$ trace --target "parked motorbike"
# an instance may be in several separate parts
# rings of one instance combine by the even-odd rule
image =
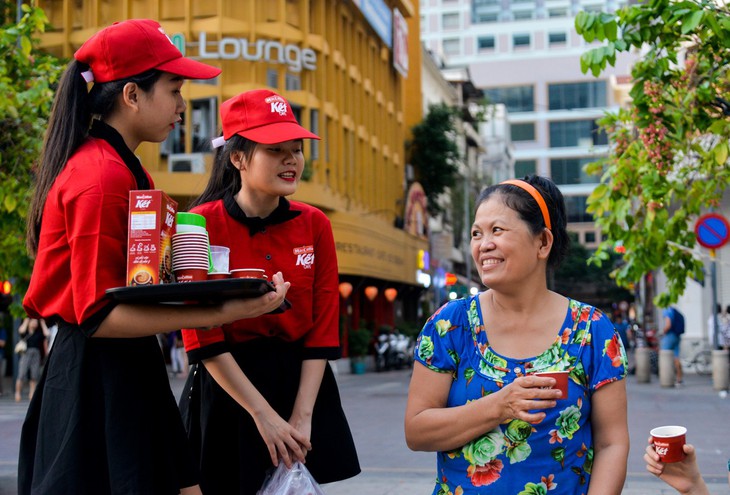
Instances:
[[[375,361],[376,371],[384,371],[393,369],[397,370],[412,363],[413,349],[414,344],[411,338],[395,330],[394,331],[380,334],[375,341]]]

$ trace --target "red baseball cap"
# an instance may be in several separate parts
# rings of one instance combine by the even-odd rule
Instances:
[[[184,57],[168,37],[158,22],[147,19],[132,19],[115,23],[92,36],[74,54],[75,59],[90,66],[94,81],[100,83],[128,78],[151,69],[155,69],[192,79],[209,79],[221,74],[221,69]]]
[[[263,89],[247,91],[222,103],[220,109],[224,136],[226,140],[237,134],[258,143],[267,144],[273,144],[296,139],[320,139],[319,137],[301,126],[295,118],[291,107],[287,100],[272,91]]]

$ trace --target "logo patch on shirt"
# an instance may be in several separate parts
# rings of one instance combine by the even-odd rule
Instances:
[[[311,269],[314,264],[315,253],[314,255],[314,247],[310,245],[311,246],[305,246],[297,247],[293,249],[293,254],[297,257],[296,266],[301,266],[307,269]]]

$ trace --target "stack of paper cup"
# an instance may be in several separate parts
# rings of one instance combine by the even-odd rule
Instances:
[[[209,243],[207,233],[195,232],[181,232],[172,236],[172,266],[176,281],[179,283],[184,282],[199,281],[206,280],[210,265]]]

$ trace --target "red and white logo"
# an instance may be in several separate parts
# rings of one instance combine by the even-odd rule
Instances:
[[[301,266],[306,269],[311,269],[314,264],[315,255],[313,246],[309,245],[310,246],[305,246],[297,247],[293,249],[293,254],[297,257],[296,266]]]
[[[277,113],[281,116],[286,116],[288,112],[287,104],[285,100],[277,95],[275,96],[266,97],[265,101],[270,104],[270,109],[272,113]]]

